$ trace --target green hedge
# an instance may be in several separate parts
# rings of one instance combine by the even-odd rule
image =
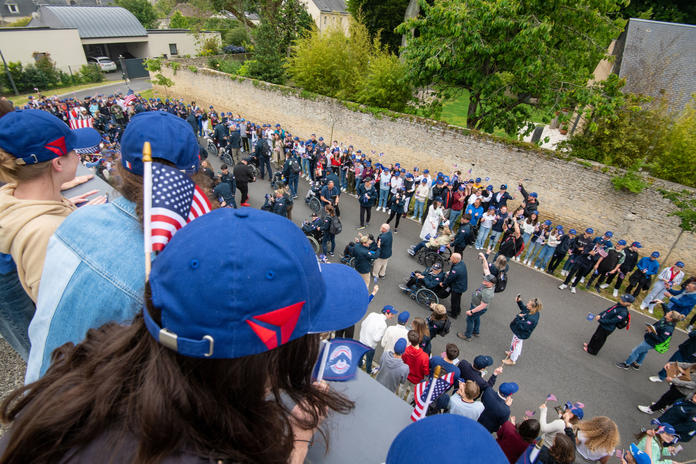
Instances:
[[[19,92],[24,93],[32,92],[36,88],[42,91],[86,83],[99,82],[104,80],[103,74],[99,69],[96,64],[83,65],[80,70],[72,74],[72,75],[56,68],[54,63],[48,58],[44,57],[37,60],[36,64],[25,66],[20,62],[12,62],[8,63],[8,68],[16,87]],[[0,92],[4,94],[8,94],[12,92],[12,87],[6,73],[0,73]]]

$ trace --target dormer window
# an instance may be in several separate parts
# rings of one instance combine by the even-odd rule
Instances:
[[[7,4],[7,7],[10,13],[14,14],[18,14],[19,13],[19,9],[17,4]]]

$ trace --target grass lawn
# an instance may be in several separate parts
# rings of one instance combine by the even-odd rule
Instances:
[[[77,91],[110,84],[111,82],[103,81],[98,83],[91,83],[53,89],[42,91],[41,93],[46,96],[53,95],[61,95]],[[12,94],[4,95],[8,100],[12,101],[17,108],[26,104],[30,95],[36,96],[35,92],[31,93],[23,94],[16,96]]]

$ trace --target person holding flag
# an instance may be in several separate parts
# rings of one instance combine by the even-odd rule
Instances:
[[[31,348],[27,365],[26,381],[31,382],[39,378],[48,368],[53,350],[67,342],[78,343],[83,340],[88,330],[112,321],[121,323],[130,321],[143,304],[142,296],[145,268],[142,255],[145,244],[143,232],[143,212],[144,180],[143,147],[146,141],[150,143],[154,160],[161,165],[193,175],[198,170],[198,144],[195,136],[185,121],[169,113],[157,111],[141,113],[133,117],[121,139],[121,164],[119,171],[122,183],[119,189],[122,195],[110,203],[94,207],[78,209],[63,222],[49,242],[45,261],[43,279],[47,288],[39,296],[36,313],[29,328]],[[155,224],[154,231],[163,231],[157,243],[164,242],[168,231],[173,233],[177,220],[164,218],[162,228]],[[193,191],[190,197],[178,199],[193,209]],[[187,220],[190,212],[185,212],[182,222]],[[183,179],[177,179],[177,183],[185,184]],[[197,183],[206,182],[198,177]]]
[[[2,460],[7,463],[76,461],[87,462],[201,462],[205,461],[303,463],[314,434],[328,413],[350,413],[355,403],[325,384],[314,381],[312,374],[319,356],[321,334],[358,322],[366,311],[369,296],[361,277],[351,268],[341,264],[319,264],[300,229],[285,218],[259,210],[222,208],[202,216],[179,230],[155,260],[144,291],[144,301],[130,324],[111,323],[90,331],[84,343],[63,345],[55,362],[41,380],[16,390],[3,405],[3,418],[13,418]],[[337,370],[356,369],[357,357],[352,349],[344,350],[342,340],[325,357],[325,379],[333,365]],[[246,240],[228,240],[230,232]]]

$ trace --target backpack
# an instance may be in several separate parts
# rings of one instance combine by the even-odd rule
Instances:
[[[443,336],[443,337],[449,333],[451,326],[451,321],[448,317],[445,322],[440,331],[439,335]]]
[[[503,292],[506,288],[508,280],[507,278],[506,271],[499,271],[496,281],[495,287],[494,289],[494,293],[498,293]]]
[[[627,318],[621,320],[616,324],[616,328],[618,329],[622,329],[626,328],[626,330],[630,330],[630,323],[631,315],[629,311]]]
[[[294,174],[296,174],[300,173],[301,169],[300,163],[298,162],[296,158],[291,158],[290,162],[290,166],[291,170]]]
[[[664,353],[668,351],[670,346],[670,342],[672,337],[671,336],[668,338],[663,342],[655,346],[654,349],[659,353]]]
[[[329,226],[329,232],[334,235],[340,234],[342,231],[342,225],[339,218],[337,217],[333,217]]]

